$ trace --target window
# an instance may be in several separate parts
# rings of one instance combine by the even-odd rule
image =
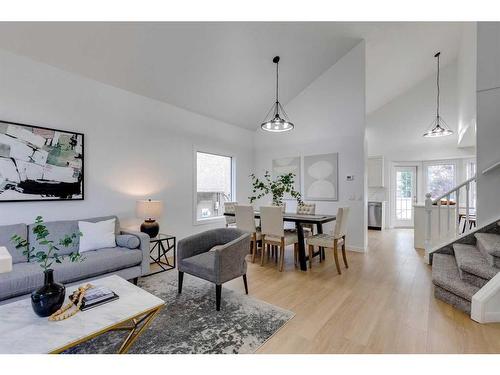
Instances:
[[[471,183],[469,193],[469,203],[471,208],[475,209],[476,207],[477,191],[476,183],[475,181]],[[466,172],[467,176],[466,174],[467,179],[469,179],[475,176],[476,176],[476,161],[474,160],[468,160],[467,163]]]
[[[453,163],[437,163],[433,164],[426,165],[426,191],[430,193],[432,199],[435,199],[446,193],[455,187],[456,183],[456,165]],[[449,199],[454,199],[454,195],[453,193]]]
[[[196,159],[196,220],[199,221],[221,217],[223,216],[223,207],[225,201],[231,201],[233,198],[233,172],[232,174],[233,161],[231,157],[201,152],[196,152]]]

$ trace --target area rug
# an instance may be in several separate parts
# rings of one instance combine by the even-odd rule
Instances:
[[[166,301],[166,306],[130,349],[129,354],[144,354],[222,354],[253,353],[267,340],[293,317],[294,313],[251,297],[251,279],[249,279],[250,295],[232,291],[223,287],[221,311],[215,311],[215,285],[185,274],[182,295],[177,294],[177,271],[173,270],[140,279],[139,286]],[[81,344],[67,351],[68,354],[83,354],[116,353],[126,334],[125,332],[110,332]]]

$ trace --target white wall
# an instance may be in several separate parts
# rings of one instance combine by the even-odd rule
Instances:
[[[500,217],[500,167],[488,174],[484,175],[480,172],[495,163],[500,161],[500,22],[479,22],[477,30],[477,149],[478,179],[477,183],[478,195],[478,217],[479,225],[485,224]]]
[[[395,165],[417,165],[417,200],[422,203],[425,193],[423,183],[423,162],[437,160],[471,158],[475,157],[475,149],[471,147],[458,147],[458,128],[457,121],[459,110],[457,91],[457,64],[453,63],[445,67],[441,67],[440,84],[441,92],[440,113],[447,123],[456,132],[451,136],[440,138],[424,138],[422,135],[427,129],[432,120],[436,110],[436,76],[432,75],[379,109],[367,115],[367,126],[368,156],[384,156],[384,167],[385,189],[369,189],[370,200],[387,200],[386,221],[387,226],[392,226],[392,208],[390,204],[392,176],[392,170]],[[458,183],[466,178],[461,168],[458,172]],[[457,164],[462,167],[462,162]]]
[[[160,221],[161,231],[174,234],[181,238],[195,232],[223,224],[193,226],[193,147],[198,146],[204,151],[217,152],[233,155],[236,159],[236,199],[249,196],[249,175],[253,170],[252,132],[198,115],[179,108],[90,80],[0,50],[0,119],[10,121],[77,131],[85,134],[85,201],[6,203],[0,203],[0,225],[21,222],[32,222],[36,215],[42,215],[46,220],[80,218],[102,215],[116,214],[120,217],[124,226],[137,226],[141,221],[135,218],[135,200],[149,197],[164,200],[165,215]]]
[[[255,136],[255,170],[258,175],[263,175],[264,170],[271,170],[272,160],[279,157],[299,156],[339,152],[339,202],[316,202],[318,213],[335,214],[339,206],[351,206],[347,247],[354,250],[364,250],[367,243],[365,163],[365,43],[361,42],[296,97],[284,106],[296,128],[290,133],[276,134],[258,131]],[[354,181],[346,181],[346,175],[355,175]],[[270,199],[260,202],[266,204]],[[295,207],[290,202],[290,209]],[[325,231],[332,229],[329,225]]]
[[[462,147],[476,146],[476,96],[477,42],[477,24],[473,22],[462,23],[462,32],[457,61],[457,74],[458,116],[458,144]]]

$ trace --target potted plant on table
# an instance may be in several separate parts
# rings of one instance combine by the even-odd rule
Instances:
[[[262,180],[256,177],[254,173],[250,175],[252,182],[252,191],[254,195],[249,197],[250,203],[267,195],[272,194],[272,204],[278,206],[283,206],[284,193],[288,193],[296,200],[299,205],[303,204],[300,192],[297,192],[294,187],[295,181],[295,173],[290,173],[278,176],[276,178],[272,179],[270,172],[266,170]]]
[[[72,245],[81,234],[80,232],[66,235],[62,238],[57,243],[49,238],[50,233],[45,225],[42,217],[38,216],[35,221],[32,231],[39,245],[46,247],[46,251],[36,250],[34,246],[24,239],[17,235],[11,236],[11,242],[16,245],[16,248],[24,248],[23,253],[30,262],[38,262],[44,273],[44,285],[40,288],[31,293],[31,298],[32,306],[36,314],[42,317],[49,316],[61,307],[65,298],[65,286],[54,282],[53,271],[51,267],[54,263],[61,263],[65,256],[59,254],[60,246],[67,247]],[[84,259],[78,252],[74,252],[67,255],[68,259],[72,262],[83,261]]]

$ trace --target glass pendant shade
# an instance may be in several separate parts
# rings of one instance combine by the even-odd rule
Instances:
[[[437,104],[436,115],[434,119],[428,129],[423,135],[425,137],[437,137],[448,136],[453,134],[453,132],[448,126],[439,113],[440,107],[440,87],[439,83],[440,75],[440,51],[433,57],[437,57]]]
[[[423,135],[425,137],[439,137],[451,135],[453,134],[453,132],[447,125],[443,119],[439,116],[437,116],[432,122],[430,127],[429,128]]]
[[[294,124],[290,121],[283,107],[279,101],[279,69],[278,65],[280,60],[279,56],[275,56],[273,61],[276,65],[276,101],[271,108],[266,116],[264,121],[262,122],[261,127],[264,131],[273,132],[286,132],[291,130],[294,128]]]

